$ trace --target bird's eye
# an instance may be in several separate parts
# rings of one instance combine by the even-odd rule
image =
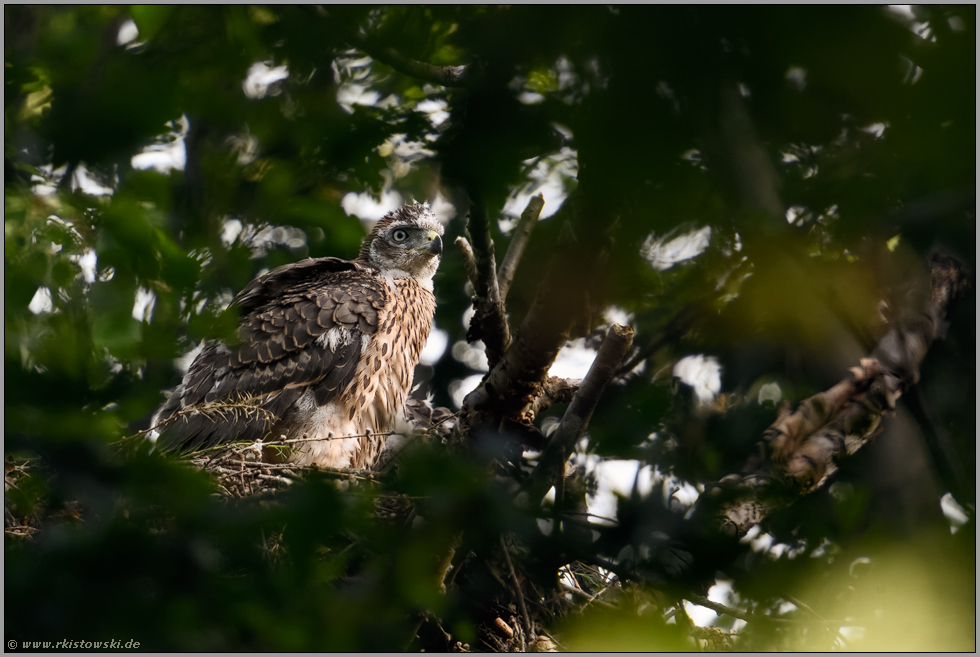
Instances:
[[[406,241],[408,238],[408,234],[406,230],[402,229],[397,229],[392,232],[391,236],[394,242],[399,243]]]

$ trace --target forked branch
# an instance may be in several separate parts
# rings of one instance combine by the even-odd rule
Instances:
[[[631,346],[634,332],[629,326],[613,325],[609,330],[592,365],[572,399],[559,425],[551,437],[527,485],[530,503],[534,504],[540,501],[551,487],[562,477],[564,464],[575,445],[586,429],[599,400],[608,384],[615,375],[617,367]]]
[[[518,330],[510,347],[491,369],[483,383],[465,398],[457,429],[457,436],[463,436],[469,428],[478,425],[496,429],[503,417],[528,422],[527,411],[541,394],[548,375],[548,371],[568,336],[573,320],[586,314],[586,294],[595,281],[598,266],[606,257],[617,222],[602,216],[604,208],[594,207],[588,222],[581,222],[588,234],[580,239],[571,220],[565,222],[558,240],[557,252],[548,265],[535,297]],[[586,203],[575,198],[565,204],[560,212],[569,213],[569,205],[580,208]]]

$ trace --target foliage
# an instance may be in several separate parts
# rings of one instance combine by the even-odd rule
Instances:
[[[517,628],[526,602],[536,631],[571,649],[671,650],[712,644],[691,627],[684,601],[728,581],[740,622],[723,613],[713,624],[736,631],[738,649],[971,649],[975,604],[975,312],[972,296],[953,309],[946,338],[926,355],[919,382],[873,445],[841,464],[834,483],[767,519],[756,542],[726,543],[687,522],[675,489],[707,485],[741,469],[777,413],[762,387],[795,404],[840,380],[919,292],[927,250],[939,244],[975,268],[975,9],[916,6],[909,15],[877,7],[559,7],[7,6],[5,12],[5,273],[6,640],[135,639],[151,650],[377,650],[517,647],[494,627],[495,618]],[[603,395],[576,463],[641,461],[633,491],[617,498],[617,523],[593,525],[594,541],[553,508],[522,505],[493,461],[503,461],[499,435],[474,435],[465,451],[421,444],[374,484],[339,487],[329,474],[314,474],[265,500],[220,498],[213,477],[146,448],[120,449],[120,439],[142,428],[180,375],[175,361],[204,338],[230,337],[237,322],[230,298],[263,270],[310,256],[354,257],[365,230],[341,205],[356,196],[447,199],[455,209],[445,243],[462,234],[470,200],[494,219],[512,219],[548,173],[554,196],[528,247],[506,303],[515,330],[531,306],[565,221],[614,236],[597,278],[561,293],[588,297],[569,337],[595,346],[609,307],[627,315],[636,335],[630,368]],[[448,249],[436,281],[438,327],[449,335],[447,353],[415,374],[441,406],[474,370],[465,356],[466,273],[459,252]],[[701,354],[720,365],[720,392],[706,403],[671,374],[682,357]],[[403,60],[467,68],[462,84],[447,87],[405,73]],[[967,511],[966,523],[951,535],[938,503],[947,490]],[[509,221],[490,221],[499,260],[509,239]],[[148,168],[147,153],[185,153],[176,166]],[[443,593],[441,560],[455,544],[454,570]],[[541,429],[561,417],[561,403],[536,422]],[[652,491],[639,480],[656,469]]]

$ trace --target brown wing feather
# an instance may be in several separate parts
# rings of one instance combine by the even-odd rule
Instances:
[[[324,258],[310,258],[278,267],[258,277],[249,283],[237,296],[234,303],[242,309],[243,314],[259,308],[269,302],[274,302],[294,286],[325,277],[331,273],[364,269],[358,263],[331,257]]]
[[[192,364],[188,372],[158,416],[158,421],[183,411],[178,419],[162,428],[158,443],[163,449],[187,451],[231,441],[260,439],[274,426],[280,428],[298,423],[296,401],[309,388],[319,407],[339,395],[351,381],[361,354],[362,336],[376,333],[379,313],[388,301],[387,285],[372,270],[327,257],[326,262],[304,261],[273,270],[248,285],[235,301],[244,310],[239,329],[240,345],[230,348],[214,343],[207,344]],[[230,407],[208,411],[223,403],[244,401],[260,410]]]

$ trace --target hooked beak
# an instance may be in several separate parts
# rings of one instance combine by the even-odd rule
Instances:
[[[443,243],[441,237],[434,231],[429,231],[428,237],[429,239],[429,244],[426,250],[430,254],[436,256],[441,255],[443,251]]]

